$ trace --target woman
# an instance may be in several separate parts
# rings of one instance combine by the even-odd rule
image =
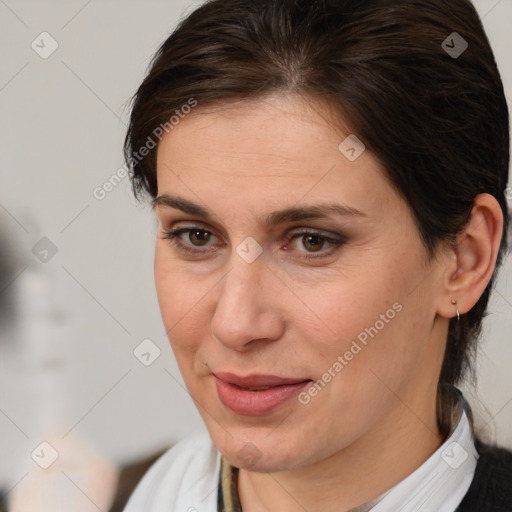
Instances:
[[[235,511],[435,511],[512,510],[510,483],[512,453],[482,444],[473,433],[471,411],[456,387],[467,369],[476,343],[495,273],[505,251],[508,214],[504,193],[508,176],[509,145],[507,107],[493,54],[474,8],[467,0],[361,0],[211,0],[192,12],[162,45],[134,99],[125,150],[135,192],[150,195],[159,224],[155,258],[156,287],[164,323],[186,385],[210,434],[186,439],[164,455],[147,473],[125,509],[130,512]]]

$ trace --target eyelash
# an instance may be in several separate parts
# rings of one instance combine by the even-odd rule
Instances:
[[[287,244],[296,239],[308,236],[315,236],[332,246],[326,250],[320,250],[317,252],[306,252],[301,258],[312,260],[330,256],[336,252],[346,243],[347,239],[336,239],[323,235],[317,231],[309,230],[304,230],[287,237]],[[172,245],[176,246],[180,250],[190,254],[196,255],[205,254],[209,250],[191,249],[192,246],[180,242],[179,237],[183,234],[198,231],[205,233],[214,234],[210,231],[199,227],[189,227],[187,228],[178,228],[174,230],[164,230],[162,238],[170,241]]]

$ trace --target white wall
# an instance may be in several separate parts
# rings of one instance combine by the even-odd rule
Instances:
[[[29,453],[53,432],[52,444],[57,449],[75,435],[85,439],[107,458],[120,463],[176,441],[194,428],[201,428],[201,421],[184,388],[164,332],[155,295],[152,268],[154,229],[149,210],[140,208],[132,198],[127,178],[101,201],[94,198],[92,190],[106,181],[123,164],[121,150],[128,113],[126,103],[142,79],[151,56],[175,25],[180,16],[199,2],[188,0],[147,1],[7,0],[0,2],[0,41],[1,45],[0,96],[2,149],[0,153],[0,225],[18,247],[13,263],[16,278],[3,295],[17,305],[19,318],[10,324],[3,318],[0,342],[0,486],[8,489],[35,469]],[[479,397],[487,406],[480,423],[503,444],[512,447],[512,378],[509,365],[512,358],[512,258],[506,260],[488,317],[480,360]],[[511,30],[512,0],[478,0],[476,4],[482,16],[502,73],[509,101],[512,97]],[[147,368],[133,356],[134,348],[147,337],[161,349],[161,356]],[[31,47],[31,42],[43,31],[50,33],[60,46],[48,59],[42,59]],[[42,237],[49,238],[58,251],[46,264],[38,261],[31,249]],[[49,39],[39,51],[51,48]]]

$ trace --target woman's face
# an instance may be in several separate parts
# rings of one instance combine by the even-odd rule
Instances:
[[[157,161],[158,195],[156,210],[159,222],[155,259],[155,279],[162,317],[183,377],[217,448],[235,466],[258,471],[277,471],[311,465],[354,446],[370,446],[413,425],[435,430],[435,394],[447,325],[436,313],[443,264],[428,262],[410,211],[385,178],[379,163],[371,154],[348,139],[329,123],[329,109],[300,100],[275,97],[255,102],[242,102],[211,110],[198,107],[161,140]]]

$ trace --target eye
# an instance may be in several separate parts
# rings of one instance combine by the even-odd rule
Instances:
[[[325,239],[317,235],[309,235],[309,234],[302,237],[301,241],[304,247],[310,252],[316,252],[320,250],[324,247],[325,243]]]
[[[187,228],[179,228],[172,230],[164,230],[162,238],[165,239],[170,240],[172,245],[182,252],[201,254],[199,253],[205,253],[206,251],[200,248],[209,248],[212,246],[211,242],[217,238],[208,230],[197,227],[189,227]]]
[[[204,230],[192,229],[188,231],[188,238],[190,242],[194,245],[198,246],[202,246],[207,245],[211,238],[211,233]]]
[[[299,257],[308,259],[325,257],[333,254],[345,244],[347,240],[345,237],[339,236],[335,237],[331,235],[327,235],[316,231],[304,231],[289,235],[289,241],[292,249],[302,254]],[[282,249],[289,250],[286,246]]]

